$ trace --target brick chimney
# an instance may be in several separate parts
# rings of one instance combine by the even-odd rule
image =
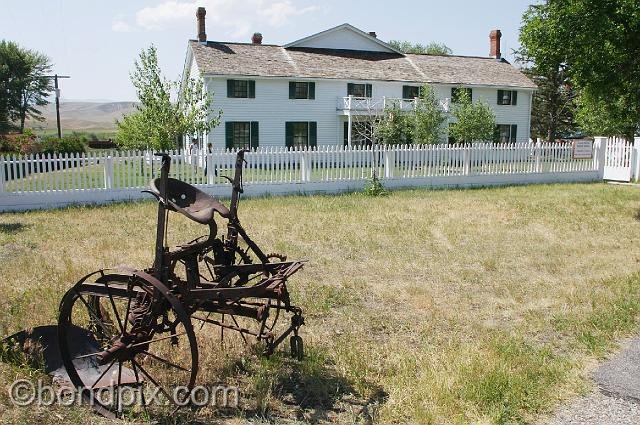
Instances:
[[[372,31],[368,33],[371,37],[377,38],[377,36],[376,32]]]
[[[203,43],[207,41],[207,38],[205,28],[205,19],[206,11],[204,7],[198,7],[196,15],[197,21],[198,41]]]
[[[495,29],[490,32],[490,52],[489,56],[496,59],[501,59],[501,52],[500,48],[501,36],[501,32],[499,29]]]
[[[257,32],[255,32],[252,36],[251,40],[253,44],[262,44],[263,37],[261,33]]]

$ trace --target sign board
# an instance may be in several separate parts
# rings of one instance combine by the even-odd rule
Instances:
[[[572,155],[573,159],[591,159],[593,156],[593,142],[590,140],[574,140],[573,143],[573,151]]]

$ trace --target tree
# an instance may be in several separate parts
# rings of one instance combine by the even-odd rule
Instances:
[[[565,40],[559,37],[559,29],[563,24],[557,21],[558,17],[550,11],[554,5],[546,4],[530,6],[523,16],[523,24],[520,31],[520,42],[522,47],[516,53],[517,61],[527,66],[524,71],[538,86],[538,91],[534,94],[533,101],[531,127],[531,136],[536,137],[542,137],[549,141],[554,141],[559,133],[564,133],[575,129],[576,97],[577,93],[569,78],[569,69],[566,61],[564,47]]]
[[[404,53],[418,54],[439,55],[452,55],[452,50],[444,44],[436,42],[432,42],[426,45],[418,43],[412,43],[408,41],[391,40],[387,43],[396,49]]]
[[[467,92],[462,90],[456,100],[452,108],[452,116],[457,120],[449,126],[449,134],[456,142],[463,143],[477,141],[488,141],[493,139],[496,124],[494,112],[486,102],[482,101],[478,101],[472,102]]]
[[[636,0],[610,0],[605,2],[600,0],[548,0],[543,4],[531,7],[525,15],[525,23],[521,37],[521,42],[537,68],[546,75],[559,65],[564,68],[578,94],[579,123],[594,132],[613,131],[631,140],[640,122],[640,38],[640,3]]]
[[[29,118],[41,121],[42,117],[40,108],[48,103],[47,98],[53,89],[50,79],[44,76],[51,71],[51,65],[47,56],[38,52],[22,48],[17,43],[1,40],[0,45],[0,132],[6,132],[14,128],[14,123],[18,121],[20,133],[24,130],[25,120]]]
[[[412,115],[411,120],[411,130],[412,138],[415,143],[431,144],[435,144],[440,142],[443,132],[443,125],[447,118],[447,116],[440,103],[433,88],[428,85],[423,85],[420,90],[420,96],[418,99],[415,110]]]
[[[139,101],[136,111],[117,122],[118,130],[117,141],[120,146],[131,149],[148,149],[167,150],[176,148],[181,137],[186,134],[201,134],[209,131],[218,125],[220,120],[220,113],[213,115],[210,110],[213,100],[213,93],[206,92],[202,80],[189,77],[173,82],[163,77],[157,60],[157,49],[152,45],[146,51],[142,51],[134,64],[134,70],[131,76]],[[178,92],[178,99],[172,100],[173,92]]]

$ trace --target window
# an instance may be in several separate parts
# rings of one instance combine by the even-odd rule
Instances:
[[[289,82],[289,99],[315,99],[315,82]]]
[[[229,79],[227,82],[227,98],[255,98],[255,81],[251,80],[236,80]]]
[[[372,84],[367,84],[361,83],[363,84],[348,83],[347,92],[348,95],[352,95],[356,97],[372,97]]]
[[[225,147],[229,149],[244,149],[257,148],[259,145],[259,127],[258,122],[254,121],[250,122],[235,122],[229,121],[225,123]]]
[[[517,105],[517,91],[505,90],[497,90],[497,105]]]
[[[496,126],[496,131],[495,138],[496,142],[505,143],[515,143],[517,135],[517,125],[500,124]]]
[[[407,85],[403,86],[403,96],[402,94],[403,99],[412,99],[420,97],[421,88],[418,86],[410,86]]]
[[[454,87],[451,90],[451,101],[454,103],[458,102],[458,101],[463,93],[466,92],[470,101],[472,101],[472,89],[470,88]]]
[[[286,141],[286,146],[290,148],[305,147],[313,147],[317,146],[317,122],[285,122]]]

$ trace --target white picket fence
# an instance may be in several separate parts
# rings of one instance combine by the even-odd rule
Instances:
[[[245,195],[252,196],[270,194],[313,193],[333,193],[360,189],[375,171],[387,187],[462,187],[537,183],[595,181],[603,178],[605,151],[621,141],[598,138],[594,144],[593,157],[585,159],[574,158],[572,145],[556,143],[445,145],[414,145],[383,148],[344,148],[340,146],[326,146],[311,150],[276,148],[263,148],[247,153],[244,175]],[[147,197],[141,192],[158,173],[160,160],[149,152],[117,152],[101,153],[92,152],[82,154],[60,155],[0,156],[0,212],[55,207],[73,204],[98,203]],[[231,187],[223,176],[234,176],[235,151],[216,151],[211,153],[172,152],[171,176],[195,185],[216,196],[230,196]]]

